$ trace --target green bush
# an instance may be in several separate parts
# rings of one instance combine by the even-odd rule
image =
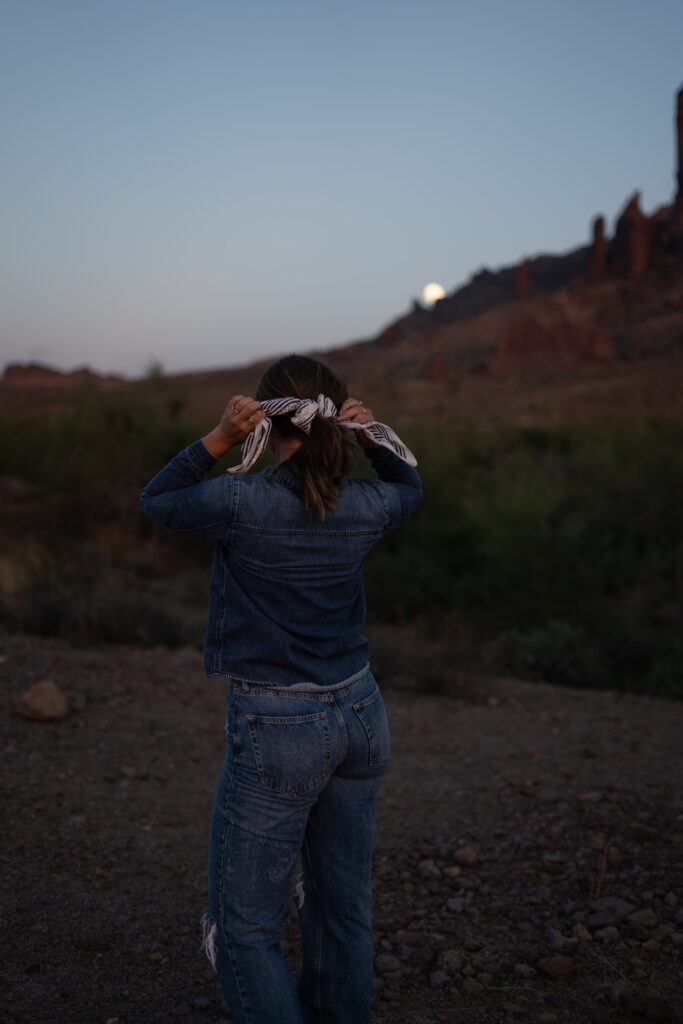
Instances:
[[[500,634],[492,644],[491,651],[496,669],[505,674],[532,681],[539,681],[577,687],[597,687],[605,684],[608,676],[601,652],[597,646],[589,641],[583,629],[568,622],[552,620],[546,626],[527,631],[511,630]]]
[[[485,431],[444,424],[399,424],[396,429],[417,454],[426,497],[416,513],[369,554],[365,574],[369,608],[375,622],[398,623],[459,623],[485,649],[494,642],[507,671],[582,685],[608,685],[681,695],[681,651],[676,639],[683,634],[683,418],[614,425],[576,424],[551,429],[508,427]],[[0,415],[0,525],[5,539],[0,545],[0,601],[6,619],[16,621],[21,601],[32,613],[18,616],[29,627],[112,639],[154,637],[162,643],[173,631],[163,617],[136,604],[159,579],[172,580],[190,567],[208,568],[210,545],[169,533],[149,522],[138,509],[138,492],[166,461],[210,426],[184,418],[185,400],[165,378],[153,378],[133,388],[107,394],[84,390],[69,407],[50,417]],[[47,562],[21,590],[13,581],[12,563],[34,542]],[[104,595],[103,565],[123,603],[104,617],[96,612],[95,594]],[[134,562],[136,552],[144,552],[144,571],[134,577],[116,561]],[[67,567],[68,597],[59,603]],[[368,472],[367,461],[359,455],[359,469]],[[54,584],[45,585],[45,571]]]

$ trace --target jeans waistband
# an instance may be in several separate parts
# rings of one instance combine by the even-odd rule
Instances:
[[[230,693],[236,693],[255,694],[275,696],[299,696],[317,698],[326,698],[330,696],[338,695],[344,690],[354,685],[366,676],[370,670],[369,662],[362,669],[351,676],[337,683],[325,686],[309,682],[305,682],[284,686],[279,686],[271,684],[248,682],[234,679],[230,679]]]

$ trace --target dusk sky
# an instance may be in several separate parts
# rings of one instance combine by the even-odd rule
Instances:
[[[96,370],[141,375],[154,359],[170,371],[237,365],[263,356],[328,347],[373,335],[407,308],[431,280],[451,291],[484,265],[495,268],[541,252],[563,252],[587,241],[593,215],[604,213],[611,234],[616,216],[636,188],[648,213],[671,198],[675,189],[674,102],[683,80],[683,3],[679,0],[449,0],[54,0],[0,0],[0,100],[2,219],[0,238],[0,363],[33,360],[67,370],[85,364]]]

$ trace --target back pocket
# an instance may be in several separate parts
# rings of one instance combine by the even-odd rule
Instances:
[[[266,788],[291,796],[303,795],[319,787],[330,773],[330,737],[326,711],[301,716],[279,717],[247,714],[246,719],[260,784]]]
[[[369,752],[368,765],[373,766],[380,766],[388,763],[390,756],[390,745],[389,726],[385,707],[378,687],[370,696],[352,706],[364,729],[368,740]]]

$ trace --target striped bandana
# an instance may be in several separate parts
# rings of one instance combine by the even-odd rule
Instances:
[[[242,460],[239,465],[228,469],[229,473],[243,473],[248,471],[257,461],[263,452],[269,439],[272,425],[272,418],[293,411],[291,422],[305,433],[310,433],[311,424],[316,415],[333,420],[343,427],[355,430],[362,430],[375,443],[388,449],[412,467],[418,465],[415,457],[390,427],[376,421],[362,424],[350,421],[338,421],[336,406],[329,397],[319,394],[317,401],[290,397],[268,400],[261,403],[262,410],[267,414],[247,437],[242,446]]]

